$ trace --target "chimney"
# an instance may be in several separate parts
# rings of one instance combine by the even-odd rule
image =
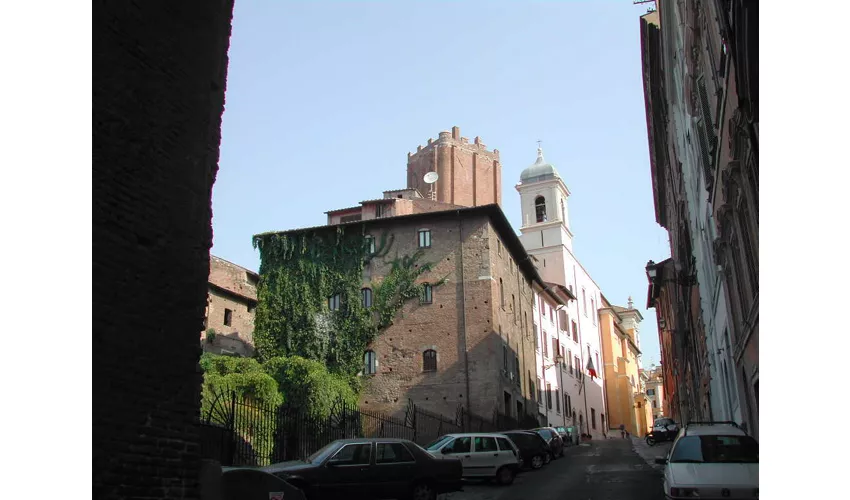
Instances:
[[[452,138],[456,140],[458,140],[460,137],[460,131],[459,127],[455,126],[453,126],[452,129]]]

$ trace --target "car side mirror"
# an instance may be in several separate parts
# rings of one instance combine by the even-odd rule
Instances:
[[[667,458],[656,458],[655,460],[655,464],[662,465],[666,465],[668,462]]]

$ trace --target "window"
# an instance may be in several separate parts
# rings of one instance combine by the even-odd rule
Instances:
[[[371,461],[371,443],[358,443],[356,444],[348,444],[342,447],[331,459],[334,462],[340,465],[369,465]]]
[[[591,298],[591,315],[593,324],[596,325],[597,323],[597,315],[595,303],[595,299]]]
[[[403,463],[415,463],[415,459],[407,448],[401,443],[377,443],[376,452],[376,464]]]
[[[652,401],[652,408],[655,409],[657,408],[657,402],[654,398]]]
[[[499,277],[499,283],[500,303],[501,307],[504,311],[505,307],[505,299],[504,288],[503,279]]]
[[[224,312],[224,325],[227,326],[231,326],[232,324],[232,312],[234,312],[230,309],[225,309]]]
[[[560,399],[561,398],[557,397],[553,399],[555,399],[556,407],[556,413],[560,413],[561,407]]]
[[[704,436],[684,436],[677,441],[670,457],[670,463],[759,463],[758,450],[758,444],[752,437],[747,436],[702,435]]]
[[[372,375],[376,373],[377,369],[377,358],[375,352],[371,350],[367,350],[364,355],[364,373],[367,375]]]
[[[369,288],[362,288],[361,291],[361,299],[362,307],[366,308],[370,308],[372,305],[372,290]]]
[[[432,372],[437,371],[437,354],[435,350],[429,349],[423,352],[423,372]]]
[[[559,316],[559,326],[561,330],[569,332],[569,318],[567,313],[564,309],[558,310]]]
[[[582,287],[583,312],[586,317],[588,315],[587,302],[586,290]]]
[[[494,452],[498,451],[498,449],[495,438],[487,436],[476,436],[474,439],[474,448],[475,452]]]
[[[542,404],[543,400],[543,392],[542,394],[543,388],[542,383],[540,378],[538,378],[537,381],[537,386],[538,390],[537,395],[537,400],[539,404]]]
[[[534,345],[536,351],[540,351],[540,345],[538,331],[538,326],[535,322],[533,325]]]
[[[531,380],[530,375],[529,376],[529,393],[532,398],[534,398],[536,391],[534,381]]]
[[[385,216],[389,214],[389,207],[385,206],[382,204],[376,204],[375,207],[376,218],[380,218]]]
[[[499,445],[500,450],[507,451],[513,451],[514,449],[509,440],[505,438],[497,437],[497,441]]]
[[[428,283],[424,283],[422,286],[421,304],[432,304],[432,285]]]
[[[374,254],[376,251],[376,244],[374,236],[368,235],[366,237],[367,254]]]
[[[575,373],[580,379],[582,374],[580,360],[578,356],[574,356],[575,369]]]
[[[508,348],[507,344],[503,344],[503,369],[508,373],[509,365]]]
[[[572,410],[571,400],[571,396],[567,394],[564,394],[565,400],[565,414],[569,415],[572,411],[573,415],[573,419],[574,417],[574,413]]]
[[[546,205],[544,196],[538,196],[535,200],[535,206],[536,222],[540,223],[547,222]]]
[[[591,408],[591,425],[593,430],[596,430],[597,426],[596,421],[596,410],[593,408]]]
[[[655,396],[655,389],[647,389],[646,393],[648,397],[649,396]]]
[[[546,396],[547,408],[550,409],[552,408],[552,393],[551,384],[547,382],[546,387]]]
[[[431,231],[427,229],[423,229],[418,231],[418,244],[419,248],[431,248]]]
[[[560,353],[560,351],[559,342],[557,338],[553,338],[552,340],[553,352],[553,358],[556,358]]]
[[[598,373],[602,373],[603,368],[600,364],[600,361],[598,351],[596,354],[595,352],[595,357],[596,363],[595,367]]]
[[[515,314],[516,308],[516,299],[514,294],[512,294],[512,304],[511,311],[515,313],[514,314],[515,321],[516,323],[516,312]]]
[[[328,298],[328,306],[329,310],[334,311],[339,311],[341,304],[341,295],[338,293]]]
[[[573,341],[577,343],[579,342],[578,335],[577,324],[575,320],[573,320],[572,323],[572,333]]]
[[[574,366],[573,365],[573,359],[572,352],[570,349],[568,352],[567,358],[567,362],[569,366],[569,372],[571,376],[573,373]]]
[[[500,257],[502,254],[502,245],[501,241],[497,239],[497,253]]]
[[[447,445],[444,449],[450,454],[469,453],[471,452],[471,437],[461,437],[456,439]]]
[[[544,357],[549,357],[548,346],[548,341],[547,343],[548,336],[544,329],[542,333],[542,337],[543,353]]]
[[[600,415],[601,425],[602,430],[603,428],[603,432],[606,428],[605,419],[605,417],[604,413]]]

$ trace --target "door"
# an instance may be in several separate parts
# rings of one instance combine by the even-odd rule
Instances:
[[[496,467],[497,471],[499,466],[507,464],[518,464],[519,453],[507,438],[498,437],[496,438],[499,449],[498,463]]]
[[[372,462],[372,443],[351,443],[344,446],[325,462],[323,474],[325,480],[319,489],[323,492],[322,496],[358,499],[368,498],[368,493],[374,482]]]
[[[375,468],[376,483],[373,491],[380,494],[380,498],[401,498],[407,494],[412,481],[416,475],[416,460],[404,444],[397,442],[382,443],[378,442],[376,446]]]
[[[472,437],[458,437],[450,442],[441,449],[441,454],[448,457],[453,457],[458,459],[461,461],[463,468],[463,475],[466,476],[474,475],[473,469],[469,469],[472,447]]]
[[[495,436],[475,436],[473,440],[473,447],[471,455],[469,468],[472,474],[470,475],[490,477],[495,475],[498,465],[500,465],[500,451],[497,445]]]

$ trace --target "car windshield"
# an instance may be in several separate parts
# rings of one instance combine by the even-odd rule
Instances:
[[[425,446],[425,449],[429,451],[434,451],[440,448],[444,444],[453,438],[450,436],[443,436]]]
[[[320,463],[332,453],[336,448],[336,442],[332,442],[314,453],[307,458],[306,461],[312,464]]]
[[[758,442],[750,436],[709,435],[701,436],[684,436],[676,443],[670,458],[670,463],[759,463],[758,452]]]

